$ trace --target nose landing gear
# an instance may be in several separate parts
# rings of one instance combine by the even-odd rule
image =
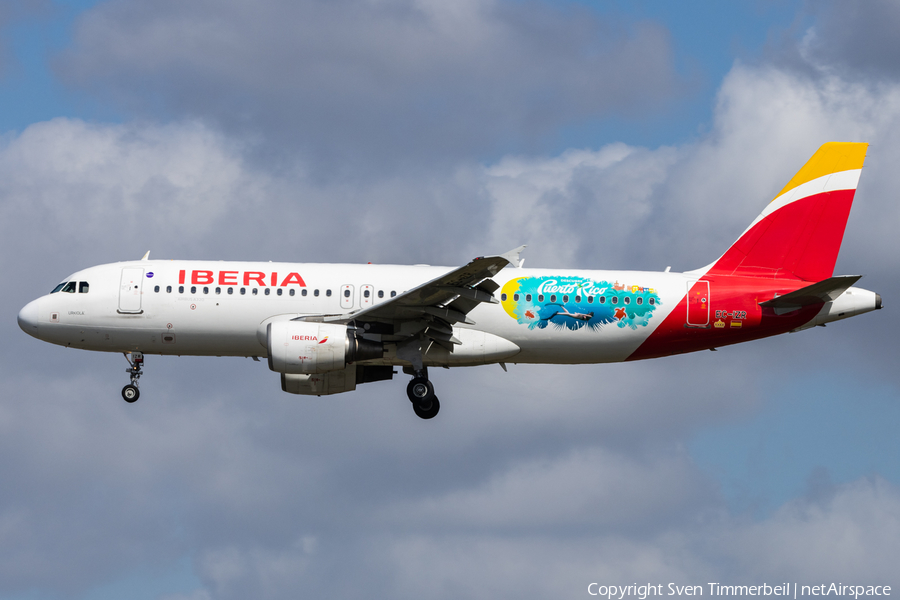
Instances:
[[[140,396],[140,392],[138,387],[139,383],[139,379],[142,374],[143,358],[143,354],[139,352],[132,352],[130,359],[127,353],[123,353],[130,366],[125,372],[130,373],[131,383],[123,387],[122,392],[122,396],[125,401],[131,403],[137,401]]]
[[[423,419],[430,419],[437,415],[440,408],[440,403],[434,392],[433,384],[428,380],[427,369],[424,368],[420,371],[415,371],[413,379],[408,383],[407,390],[408,397],[412,404],[415,414]]]

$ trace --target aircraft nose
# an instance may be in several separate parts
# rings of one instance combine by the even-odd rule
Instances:
[[[29,335],[36,337],[38,330],[38,315],[39,317],[38,301],[34,300],[29,303],[19,311],[17,319],[19,325],[22,330]]]

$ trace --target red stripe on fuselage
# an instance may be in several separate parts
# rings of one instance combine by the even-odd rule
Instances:
[[[705,327],[689,326],[687,322],[689,291],[674,309],[648,338],[627,360],[635,360],[659,357],[708,349],[752,340],[788,332],[806,323],[815,317],[823,305],[819,304],[783,315],[776,315],[772,309],[759,307],[759,303],[809,285],[794,279],[781,280],[715,275],[709,275],[700,280],[709,282],[710,289],[708,301],[709,312],[709,324]]]

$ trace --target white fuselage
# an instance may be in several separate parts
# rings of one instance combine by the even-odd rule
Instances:
[[[175,355],[266,356],[265,324],[273,319],[322,314],[343,314],[381,302],[452,270],[448,267],[356,264],[316,264],[153,260],[102,265],[76,272],[66,280],[89,284],[87,293],[56,292],[37,299],[26,309],[36,317],[35,338],[70,347],[101,351]],[[636,283],[657,290],[660,300],[657,312],[646,327],[635,328],[606,325],[600,332],[587,328],[576,331],[558,327],[525,328],[507,314],[502,304],[482,304],[468,314],[475,325],[456,325],[460,329],[476,329],[514,343],[520,350],[509,362],[586,363],[624,361],[684,295],[685,282],[697,277],[675,273],[620,272],[507,268],[493,278],[501,287],[513,278],[571,276],[600,281]],[[138,269],[137,290],[123,290],[123,271]],[[296,280],[281,284],[294,273],[300,276],[302,287]]]
[[[76,282],[75,291],[57,291],[33,301],[19,313],[23,329],[41,340],[73,348],[113,352],[139,352],[150,354],[266,357],[266,324],[307,315],[339,315],[376,305],[452,270],[448,267],[357,264],[327,264],[146,260],[96,266],[73,274],[66,281]],[[425,356],[427,365],[464,365],[506,361],[518,363],[592,363],[626,361],[681,303],[691,285],[703,276],[702,272],[687,273],[506,268],[492,278],[500,287],[494,295],[501,303],[477,305],[468,315],[473,324],[457,324],[453,330],[461,343],[450,353],[436,349]],[[852,287],[841,299],[842,313],[829,314],[830,304],[792,328],[834,320],[876,308],[874,293]],[[651,313],[633,320],[628,312],[637,305],[604,305],[616,319],[591,326],[582,326],[614,294],[649,297],[650,292],[655,299]],[[544,282],[527,299],[542,310],[514,305],[513,296],[522,305],[526,294],[503,293],[518,281]],[[703,299],[707,330],[713,331],[713,316],[718,305],[735,314],[743,297],[736,296],[733,303],[716,304],[716,298]],[[389,343],[384,358],[368,364],[404,364]],[[744,333],[750,328],[752,318],[745,322]],[[81,283],[87,284],[87,292],[80,292]],[[577,291],[571,282],[584,286]]]

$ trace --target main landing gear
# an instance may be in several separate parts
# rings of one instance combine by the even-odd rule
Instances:
[[[420,371],[414,372],[414,376],[407,386],[407,393],[416,415],[423,419],[430,419],[437,415],[440,408],[440,403],[434,392],[433,384],[428,380],[427,368],[424,368]]]
[[[125,372],[130,373],[131,383],[123,387],[122,392],[122,396],[125,401],[131,403],[137,401],[140,396],[140,392],[138,387],[139,383],[139,379],[142,374],[142,368],[144,360],[142,352],[131,352],[131,359],[127,353],[123,353],[130,366]]]

